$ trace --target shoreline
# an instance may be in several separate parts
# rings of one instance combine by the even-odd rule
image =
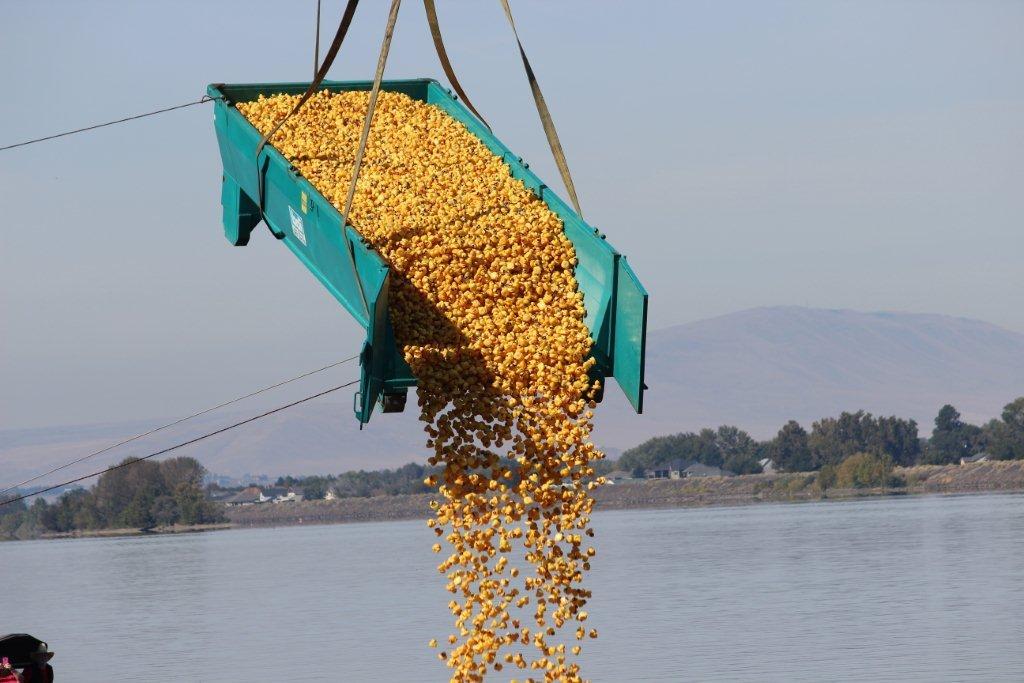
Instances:
[[[845,501],[868,497],[940,494],[1007,493],[1024,493],[1024,461],[996,461],[964,465],[928,465],[897,469],[893,471],[908,483],[901,487],[820,490],[816,485],[817,473],[766,474],[665,480],[635,480],[602,487],[594,492],[596,512],[607,510],[658,509],[752,505],[767,503]],[[431,494],[404,494],[392,496],[256,505],[227,509],[227,515],[234,528],[266,527],[423,519],[429,518]]]
[[[820,490],[817,485],[817,473],[765,474],[681,479],[633,480],[606,486],[595,491],[595,511],[691,508],[700,507],[729,507],[775,503],[846,501],[874,497],[995,493],[1024,493],[1024,461],[996,461],[964,465],[929,465],[895,469],[895,473],[907,483],[900,487]],[[226,509],[227,522],[199,525],[179,525],[149,529],[105,529],[42,534],[38,539],[98,538],[176,534],[251,528],[416,520],[429,518],[432,494],[402,494],[398,495],[241,506]]]
[[[36,538],[27,540],[48,540],[86,538],[121,537],[140,536],[166,535],[226,530],[237,528],[231,521],[218,523],[189,525],[176,525],[146,529],[121,528],[86,530],[79,530],[64,532],[49,532],[42,534]]]

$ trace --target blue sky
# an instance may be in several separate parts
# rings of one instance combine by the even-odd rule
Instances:
[[[625,253],[651,292],[651,326],[662,327],[760,305],[793,304],[835,308],[932,312],[980,318],[1024,333],[1024,40],[1024,3],[983,1],[531,2],[513,1],[523,38],[553,110],[588,219]],[[261,229],[249,248],[233,250],[220,235],[219,159],[207,106],[0,154],[0,428],[172,416],[351,354],[362,338],[342,310],[286,251]],[[312,0],[300,2],[36,2],[0,0],[0,145],[198,98],[208,82],[304,80],[311,70]],[[453,61],[473,99],[502,139],[554,185],[557,179],[499,2],[440,1],[439,10]],[[387,76],[442,76],[418,2],[404,3]],[[388,3],[365,0],[331,78],[366,78],[371,76]],[[325,37],[332,33],[343,2],[324,0]]]

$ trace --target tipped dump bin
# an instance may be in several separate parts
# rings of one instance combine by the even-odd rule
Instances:
[[[291,250],[367,332],[360,356],[361,372],[360,388],[354,399],[355,416],[362,423],[368,422],[376,404],[385,412],[403,411],[408,390],[417,383],[396,344],[388,312],[390,266],[358,233],[358,226],[346,226],[340,212],[269,144],[255,157],[261,135],[233,104],[278,94],[302,94],[310,83],[210,84],[208,94],[215,100],[215,128],[224,169],[222,189],[223,223],[226,238],[237,247],[247,244],[252,231],[262,219],[273,234]],[[595,229],[586,223],[439,83],[430,79],[384,81],[381,88],[435,105],[460,122],[508,165],[513,176],[526,184],[563,222],[565,234],[575,246],[578,262],[574,272],[583,297],[596,362],[593,373],[600,378],[614,377],[634,409],[641,413],[643,405],[647,305],[648,295],[625,259]],[[370,90],[372,82],[323,82],[319,89],[337,92]],[[345,229],[354,248],[354,269],[346,254]],[[263,185],[262,213],[257,203]],[[367,303],[360,297],[360,284]]]

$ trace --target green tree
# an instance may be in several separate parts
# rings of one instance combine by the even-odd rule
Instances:
[[[304,498],[308,500],[316,500],[324,498],[331,485],[330,481],[327,477],[317,476],[303,478],[301,482],[301,486]]]
[[[224,514],[220,507],[207,500],[201,488],[194,484],[180,483],[175,490],[173,498],[176,504],[178,512],[178,521],[183,524],[193,525],[219,522],[224,520]]]
[[[47,529],[47,523],[52,513],[49,506],[44,499],[40,497],[35,499],[32,504],[28,506],[22,514],[18,516],[20,523],[14,530],[13,536],[22,539],[35,538]]]
[[[168,492],[173,491],[183,484],[201,489],[207,471],[198,460],[190,457],[177,457],[159,462],[159,471],[163,481],[162,488]]]
[[[988,449],[995,458],[1004,460],[1017,459],[1024,459],[1024,395],[1007,404],[1002,411],[1002,421],[993,420],[986,430],[989,442]]]
[[[152,518],[156,526],[170,526],[179,522],[180,515],[178,503],[174,496],[162,495],[155,499],[151,507]]]
[[[758,443],[746,432],[734,426],[728,425],[721,425],[715,433],[714,444],[719,455],[723,469],[739,474],[759,473],[762,469],[757,461]]]
[[[149,529],[155,525],[155,518],[153,514],[154,503],[157,497],[152,490],[143,488],[135,491],[126,505],[121,508],[116,516],[114,526],[139,529]]]
[[[965,423],[954,406],[946,404],[939,411],[935,419],[935,425],[924,456],[924,462],[931,464],[947,464],[959,462],[959,460],[981,450],[983,432],[979,427]]]
[[[81,516],[80,513],[86,508],[91,506],[92,495],[85,489],[78,489],[64,493],[53,506],[52,520],[49,526],[50,531],[65,532],[83,528],[93,528],[88,524],[80,524],[81,520],[93,521],[92,516]]]
[[[685,460],[694,460],[709,466],[724,467],[724,457],[721,450],[721,442],[718,430],[703,428],[696,436],[687,440],[687,448],[678,456]]]
[[[689,432],[652,438],[639,445],[624,452],[618,463],[619,468],[629,471],[645,469],[677,459],[698,462],[713,466],[723,466],[723,458],[718,444],[719,436],[716,430],[706,428],[697,433]]]
[[[808,435],[798,422],[791,420],[779,430],[776,437],[771,442],[768,452],[770,457],[780,471],[795,472],[813,470],[812,454],[808,442]]]
[[[93,488],[97,513],[104,527],[118,527],[147,528],[153,524],[151,507],[156,498],[170,493],[166,487],[161,470],[161,463],[129,457],[119,463],[120,467],[103,474]]]
[[[819,469],[825,465],[837,465],[853,453],[864,450],[866,443],[863,433],[862,422],[866,414],[862,410],[855,413],[844,412],[837,418],[824,418],[813,423],[808,440],[812,455],[812,462],[815,469]]]
[[[0,510],[0,539],[5,538],[15,538],[17,530],[22,524],[27,507],[24,501],[20,500],[16,502],[9,502],[21,495],[20,491],[16,490],[0,497]]]
[[[814,423],[808,441],[812,456],[812,464],[816,469],[826,464],[837,465],[851,455],[862,452],[889,456],[897,463],[903,465],[913,464],[919,459],[920,449],[916,422],[895,417],[876,418],[863,410],[854,413],[844,412],[837,418],[825,418]]]
[[[882,454],[890,456],[896,466],[911,466],[918,463],[921,457],[921,440],[918,434],[918,427],[916,421],[891,416],[876,418],[874,432],[868,444],[869,451],[876,454]]]

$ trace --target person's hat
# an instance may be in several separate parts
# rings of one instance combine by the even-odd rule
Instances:
[[[38,647],[31,655],[31,658],[35,661],[48,662],[54,655],[54,653],[49,651],[46,643],[41,641]]]

